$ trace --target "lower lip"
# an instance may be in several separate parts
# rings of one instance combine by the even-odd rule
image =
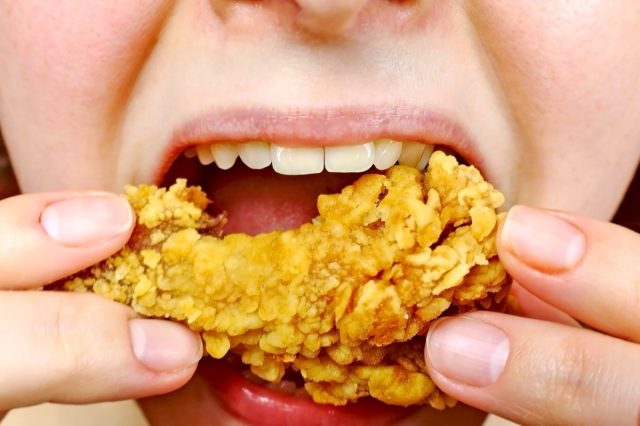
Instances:
[[[244,378],[241,373],[227,363],[219,361],[203,361],[198,371],[229,411],[239,419],[251,425],[279,425],[286,426],[293,425],[322,426],[326,425],[339,426],[343,425],[356,426],[375,426],[392,424],[412,413],[415,410],[391,406],[369,399],[365,399],[353,404],[341,407],[318,404],[309,399],[294,396],[265,388]]]

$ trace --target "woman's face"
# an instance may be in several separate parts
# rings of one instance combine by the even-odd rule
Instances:
[[[323,146],[359,143],[381,136],[449,145],[481,168],[494,184],[504,191],[508,202],[570,210],[601,218],[611,217],[638,162],[640,147],[640,3],[636,0],[572,0],[549,2],[522,0],[347,0],[254,1],[198,0],[79,1],[0,0],[0,124],[22,191],[96,188],[120,191],[123,184],[157,180],[180,146],[204,142],[263,140],[285,146]],[[180,407],[217,413],[219,398],[197,377],[187,390],[163,400],[163,408],[171,410],[171,401],[179,401]],[[279,215],[270,211],[273,221],[277,227]],[[242,206],[249,209],[252,199],[244,199]],[[144,405],[157,414],[152,402]]]

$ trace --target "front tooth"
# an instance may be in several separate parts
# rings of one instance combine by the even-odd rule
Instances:
[[[214,158],[212,150],[210,145],[198,145],[196,148],[197,155],[201,164],[206,165],[208,165],[214,162]]]
[[[212,151],[216,164],[220,169],[225,170],[230,169],[235,163],[238,156],[238,150],[236,146],[231,144],[216,144],[212,146]]]
[[[267,388],[273,390],[282,392],[288,394],[293,395],[296,390],[297,390],[297,386],[295,382],[287,380],[282,380],[277,383],[268,383],[263,386]]]
[[[375,147],[373,141],[358,145],[325,147],[325,167],[328,172],[362,172],[367,170],[372,167],[375,157]]]
[[[254,142],[250,142],[239,145],[238,149],[241,160],[251,169],[262,169],[268,167],[271,163],[271,151],[269,143],[258,141]]]
[[[294,148],[271,145],[271,160],[274,170],[278,173],[284,175],[302,175],[320,173],[324,167],[324,150],[322,147],[312,148]]]
[[[402,143],[389,139],[381,139],[374,142],[375,148],[375,157],[374,164],[377,169],[384,170],[394,165],[399,158],[402,151]]]
[[[416,167],[416,169],[420,170],[424,170],[427,166],[432,153],[433,153],[434,149],[434,145],[425,145],[425,147],[421,157]]]
[[[400,164],[415,167],[420,160],[425,149],[425,145],[417,142],[403,142],[402,152],[398,160]]]

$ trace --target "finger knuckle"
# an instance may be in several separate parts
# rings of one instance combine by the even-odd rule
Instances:
[[[598,386],[599,378],[602,372],[602,364],[585,343],[583,337],[569,337],[563,343],[562,347],[553,349],[546,365],[546,393],[545,400],[556,406],[550,412],[561,413],[568,413],[575,412],[594,401],[594,393]]]
[[[53,346],[53,350],[58,359],[58,367],[65,370],[65,376],[72,375],[74,371],[82,371],[89,367],[90,363],[90,347],[87,337],[87,315],[85,304],[69,303],[63,298],[59,298],[54,308],[54,313],[51,327],[49,327],[50,333],[50,338]]]

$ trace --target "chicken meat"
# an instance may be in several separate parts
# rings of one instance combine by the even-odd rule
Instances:
[[[436,388],[426,371],[422,353],[424,336],[430,324],[438,317],[478,309],[501,309],[506,301],[509,279],[497,257],[495,239],[503,196],[483,179],[476,167],[458,164],[457,158],[435,151],[425,172],[404,166],[394,166],[384,174],[366,174],[337,194],[319,196],[317,203],[319,214],[312,222],[293,230],[269,232],[255,236],[232,234],[222,237],[225,215],[211,216],[205,210],[209,202],[205,193],[181,179],[168,189],[147,185],[126,188],[126,194],[138,217],[132,238],[124,249],[101,263],[62,282],[57,286],[70,291],[89,291],[130,306],[144,317],[165,318],[181,322],[202,335],[207,354],[218,359],[232,352],[257,376],[267,382],[279,382],[288,370],[300,373],[306,390],[316,402],[340,405],[368,396],[393,405],[429,404],[439,410],[456,402]]]

